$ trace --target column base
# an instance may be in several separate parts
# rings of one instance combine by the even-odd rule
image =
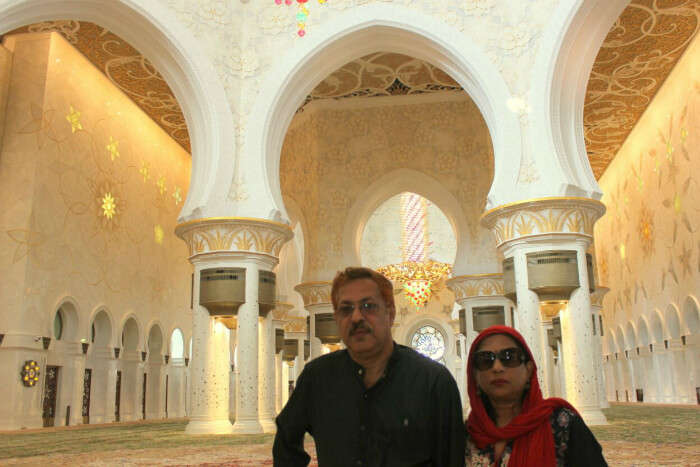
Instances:
[[[590,409],[583,409],[579,410],[579,412],[586,425],[590,426],[607,425],[609,424],[605,416],[600,409],[594,408]]]
[[[195,435],[202,434],[230,434],[233,432],[231,423],[228,419],[218,420],[189,421],[184,432],[187,434]]]
[[[264,433],[276,433],[276,424],[274,420],[275,419],[263,419],[259,421]]]
[[[233,426],[233,434],[260,434],[264,432],[259,420],[255,419],[251,420],[236,420]]]

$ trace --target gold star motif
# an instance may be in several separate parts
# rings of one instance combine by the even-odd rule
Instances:
[[[110,157],[113,162],[116,158],[120,157],[120,155],[118,148],[119,141],[115,140],[110,136],[110,141],[106,148],[110,154]]]
[[[182,200],[181,188],[179,187],[175,187],[175,190],[173,194],[172,195],[175,200],[175,204],[178,205]]]
[[[164,236],[164,232],[163,228],[159,225],[155,225],[154,230],[154,238],[156,243],[158,244],[162,244],[163,242]]]
[[[144,183],[149,179],[150,179],[150,170],[148,162],[142,161],[141,166],[138,172],[142,175]]]
[[[70,105],[70,111],[66,118],[71,125],[72,134],[76,132],[75,131],[83,129],[80,120],[81,113],[77,111]]]
[[[158,188],[161,195],[163,195],[167,190],[166,186],[165,185],[165,176],[160,176],[156,184]]]
[[[102,204],[101,203],[102,211],[102,215],[111,220],[116,213],[116,199],[112,195],[112,194],[108,192],[103,197],[101,200]]]
[[[681,202],[681,198],[679,194],[677,192],[674,197],[673,203],[674,211],[675,209],[676,213],[680,213],[680,212],[682,208]]]

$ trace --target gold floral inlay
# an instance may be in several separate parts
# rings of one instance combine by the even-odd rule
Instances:
[[[81,113],[70,106],[70,112],[66,115],[66,119],[70,124],[72,133],[74,133],[78,130],[82,130],[83,129],[82,125],[80,121]]]
[[[120,156],[119,149],[118,150],[119,143],[116,139],[115,141],[111,135],[109,139],[109,144],[107,144],[106,148],[109,153],[111,160],[113,161]]]
[[[101,200],[101,204],[103,216],[111,220],[114,216],[116,214],[117,208],[116,200],[111,193],[106,193]]]

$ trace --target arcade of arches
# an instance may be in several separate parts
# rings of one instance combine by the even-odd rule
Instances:
[[[394,280],[397,312],[393,338],[446,365],[456,379],[467,415],[465,354],[478,331],[495,322],[515,326],[531,344],[545,395],[566,397],[590,424],[606,424],[602,410],[611,401],[700,404],[700,178],[700,8],[696,2],[538,0],[529,2],[481,0],[333,0],[308,3],[308,19],[297,25],[297,6],[265,1],[191,2],[74,0],[58,11],[51,2],[12,0],[0,3],[0,310],[0,370],[9,377],[0,390],[0,430],[187,416],[187,433],[269,433],[306,361],[342,348],[333,318],[329,284],[336,272],[350,264],[378,268]]]

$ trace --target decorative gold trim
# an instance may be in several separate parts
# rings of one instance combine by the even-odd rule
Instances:
[[[494,208],[481,215],[481,224],[492,231],[496,238],[498,247],[512,240],[546,234],[555,234],[576,235],[592,237],[594,224],[606,212],[606,207],[602,202],[590,198],[574,197],[551,197],[526,200],[515,203],[511,203]]]
[[[466,275],[454,277],[446,281],[446,286],[455,293],[455,300],[459,300],[477,297],[495,297],[504,296],[503,274],[496,274],[490,273],[488,274]]]
[[[332,282],[328,281],[308,281],[310,282],[305,282],[297,284],[295,287],[295,289],[299,287],[316,286],[328,285],[332,285]]]
[[[206,224],[224,222],[251,222],[268,224],[292,231],[291,227],[287,224],[275,221],[260,218],[242,217],[208,217],[206,218],[201,218],[183,222],[176,225],[175,230],[181,229],[194,224]]]
[[[302,296],[305,308],[312,305],[331,304],[331,293],[332,283],[325,281],[315,281],[313,282],[309,282],[301,283],[295,286],[294,290]]]
[[[481,216],[481,221],[482,221],[493,213],[500,210],[505,210],[516,206],[533,204],[535,203],[553,201],[576,201],[600,205],[605,210],[605,205],[601,201],[590,198],[582,197],[541,197],[539,198],[533,198],[504,204],[493,208],[485,212]]]
[[[213,217],[197,219],[179,224],[175,227],[175,233],[187,243],[191,256],[210,253],[225,252],[241,252],[263,254],[278,258],[282,245],[293,237],[293,232],[289,225],[264,219],[237,217]]]
[[[466,275],[454,276],[447,281],[450,281],[456,279],[461,279],[482,278],[487,278],[491,277],[495,278],[499,277],[503,277],[503,273],[482,273],[480,274],[470,274]]]

